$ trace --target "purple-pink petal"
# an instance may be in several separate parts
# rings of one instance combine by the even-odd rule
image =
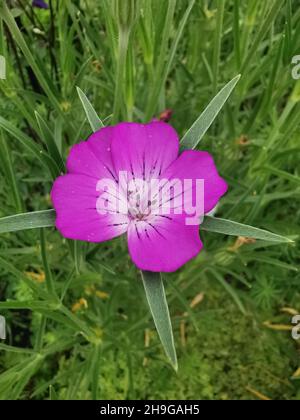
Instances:
[[[71,149],[67,161],[67,169],[69,173],[84,174],[84,175],[93,177],[98,180],[106,178],[111,179],[117,179],[112,159],[111,144],[113,128],[111,127],[102,129],[90,136],[88,140],[75,145]]]
[[[205,214],[212,210],[217,204],[219,200],[226,192],[228,188],[227,184],[224,179],[220,177],[216,168],[213,158],[208,152],[189,150],[183,152],[167,169],[166,171],[162,173],[161,178],[172,179],[179,179],[183,184],[184,180],[190,179],[194,181],[204,179],[204,212]],[[193,185],[193,196],[195,193],[195,182]]]
[[[100,215],[96,208],[96,204],[99,194],[96,190],[97,181],[95,178],[79,174],[67,174],[56,179],[51,192],[51,198],[57,213],[56,226],[63,236],[70,239],[92,242],[100,242],[108,240],[127,232],[128,219],[127,215],[116,213],[113,208],[107,215]]]
[[[117,173],[121,171],[127,171],[130,179],[133,177],[148,180],[153,177],[156,178],[177,158],[179,149],[179,140],[176,131],[169,125],[165,123],[157,121],[146,124],[130,123],[121,123],[114,127],[114,134],[111,146],[114,165]]]
[[[128,245],[130,256],[137,267],[142,270],[157,272],[174,272],[198,254],[202,248],[202,243],[199,236],[199,226],[186,226],[182,216],[172,216],[172,218],[161,217],[157,216],[151,223],[144,222],[134,223],[130,223],[128,229]]]

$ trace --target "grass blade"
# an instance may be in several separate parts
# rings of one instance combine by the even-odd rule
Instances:
[[[196,0],[191,0],[181,20],[173,42],[171,48],[169,58],[165,64],[165,53],[163,49],[161,50],[161,54],[157,68],[156,77],[154,87],[152,90],[147,109],[146,116],[146,122],[154,115],[156,104],[163,86],[164,86],[167,80],[169,74],[171,70],[178,46],[179,42],[181,38],[188,19],[193,8]],[[174,13],[174,10],[171,10],[171,7],[175,7],[175,3],[174,5],[169,3],[171,13]],[[166,38],[167,41],[167,35]]]
[[[54,385],[50,385],[49,390],[49,399],[52,400],[59,400],[58,396],[57,395],[53,386]]]
[[[272,242],[283,243],[290,243],[294,242],[291,239],[254,227],[229,220],[207,216],[206,216],[204,221],[200,229],[207,231],[233,236],[240,236],[258,239]]]
[[[245,72],[248,67],[255,54],[258,49],[260,44],[268,32],[276,17],[280,11],[281,7],[283,3],[283,0],[277,0],[273,2],[273,3],[266,18],[262,23],[258,31],[251,48],[246,57],[242,66],[241,74]]]
[[[228,293],[232,298],[243,315],[246,315],[246,310],[237,293],[233,287],[227,282],[224,280],[223,276],[219,274],[216,270],[212,269],[209,269],[209,270],[219,282],[222,286]]]
[[[47,95],[53,106],[57,111],[58,113],[63,115],[59,101],[57,99],[58,95],[56,90],[50,79],[46,75],[39,64],[36,59],[36,54],[34,57],[30,50],[14,18],[6,4],[4,3],[0,10],[2,17],[5,21],[10,31],[12,36],[22,51],[28,63],[31,67],[43,89]]]
[[[59,169],[54,160],[47,154],[45,150],[34,142],[33,142],[31,138],[24,133],[18,129],[11,123],[7,121],[7,120],[0,116],[0,127],[13,136],[30,152],[42,163],[42,165],[48,169],[53,177],[54,178],[60,173]]]
[[[217,3],[217,19],[216,26],[214,43],[213,62],[213,91],[215,95],[217,92],[218,83],[219,69],[220,61],[220,57],[222,38],[223,21],[224,15],[225,4],[225,0],[218,0]]]
[[[55,223],[55,210],[46,210],[44,211],[39,211],[26,213],[0,218],[0,234],[3,233],[13,232],[17,231],[37,228],[48,227],[53,227]]]
[[[47,253],[47,249],[46,242],[45,233],[43,227],[42,229],[41,227],[40,232],[40,233],[41,255],[46,279],[46,283],[47,289],[49,294],[56,296],[54,282],[51,270],[49,264]]]
[[[282,170],[276,168],[271,166],[272,165],[267,165],[261,168],[262,171],[266,171],[271,173],[274,175],[278,176],[278,177],[295,183],[300,184],[300,177]]]
[[[128,51],[130,32],[129,30],[122,30],[120,27],[120,31],[118,37],[119,42],[118,43],[118,57],[117,62],[115,90],[114,96],[113,117],[113,123],[116,124],[119,120],[121,107],[124,105],[123,96],[123,90],[125,74],[127,53]]]
[[[60,153],[54,139],[54,137],[51,130],[45,121],[38,112],[35,112],[35,114],[39,128],[41,133],[41,137],[45,144],[46,144],[48,151],[50,155],[56,163],[59,168],[64,172],[65,166]]]
[[[91,126],[93,131],[95,132],[100,129],[104,127],[104,125],[100,118],[98,116],[90,101],[88,99],[82,90],[78,87],[77,86],[77,91],[82,104],[86,114],[88,120]]]
[[[5,175],[9,185],[9,191],[12,195],[15,204],[15,208],[18,213],[22,213],[24,207],[23,205],[23,201],[20,194],[18,186],[18,182],[13,164],[11,152],[3,133],[0,129],[0,161],[2,165]]]
[[[164,69],[168,47],[169,40],[172,28],[172,21],[174,16],[176,5],[176,0],[168,0],[166,14],[160,37],[159,48],[159,53],[155,68],[154,82],[151,88],[151,92],[148,101],[145,114],[146,114],[146,121],[152,118],[155,111],[155,109],[161,90],[161,82],[162,78],[161,75],[164,74]]]
[[[142,277],[147,299],[153,318],[156,328],[165,351],[175,370],[177,370],[177,359],[170,317],[162,278],[159,273],[146,272],[142,271]]]
[[[195,149],[217,116],[238,82],[240,78],[240,74],[233,79],[215,96],[207,107],[187,132],[182,139],[181,144],[181,149]]]

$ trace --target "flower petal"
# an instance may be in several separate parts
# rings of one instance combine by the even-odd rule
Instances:
[[[204,213],[211,211],[217,204],[221,196],[225,194],[228,188],[227,184],[224,179],[220,177],[218,173],[212,157],[208,152],[200,151],[194,151],[190,150],[188,151],[184,151],[167,169],[161,176],[161,179],[169,179],[167,180],[175,179],[180,181],[183,186],[184,180],[193,180],[191,199],[195,205],[196,201],[196,180],[204,180]],[[184,187],[182,189],[185,193],[186,191]]]
[[[104,214],[99,214],[97,207],[97,202],[100,193],[97,190],[97,179],[88,176],[77,174],[67,174],[56,179],[51,192],[51,198],[55,209],[57,213],[56,226],[63,236],[71,239],[92,242],[100,242],[108,240],[118,236],[126,232],[128,224],[128,219],[127,215],[117,213],[112,207]]]
[[[158,216],[151,222],[141,221],[136,223],[130,222],[128,229],[128,242],[129,252],[133,261],[139,269],[156,272],[171,272],[175,271],[199,253],[202,248],[202,243],[199,236],[199,226],[188,226],[184,224],[183,216],[173,216],[168,217]]]
[[[32,6],[35,7],[43,9],[49,9],[49,6],[46,2],[42,0],[33,0],[32,2]]]
[[[128,123],[121,123],[115,126],[113,136],[111,147],[113,160],[117,174],[121,171],[127,171],[129,179],[136,178],[143,180],[147,180],[157,177],[177,158],[179,149],[179,140],[176,132],[171,126],[163,122],[156,121],[148,124]]]
[[[105,127],[90,136],[88,140],[75,145],[71,149],[67,161],[67,169],[69,173],[82,174],[99,179],[107,178],[116,180],[117,179],[112,161],[111,144],[113,129],[112,127]]]

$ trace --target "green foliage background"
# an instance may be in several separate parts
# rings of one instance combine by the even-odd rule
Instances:
[[[123,0],[121,10],[119,1],[100,0],[50,1],[48,11],[32,8],[31,1],[1,1],[0,18],[0,52],[7,60],[7,79],[0,81],[0,217],[23,212],[51,208],[49,193],[54,178],[60,171],[71,145],[87,137],[91,131],[76,91],[78,85],[86,94],[106,125],[121,119],[143,121],[156,117],[167,108],[174,110],[171,123],[182,136],[221,87],[239,73],[243,76],[230,99],[198,148],[212,152],[223,177],[228,181],[230,189],[218,208],[217,215],[272,231],[295,240],[294,244],[276,244],[265,241],[243,243],[233,238],[203,231],[204,252],[176,273],[164,277],[180,366],[177,375],[168,363],[156,334],[146,301],[139,273],[128,258],[125,238],[95,245],[65,241],[54,229],[1,234],[0,239],[0,311],[7,319],[8,339],[0,343],[0,399],[250,399],[255,398],[300,399],[299,377],[292,377],[299,367],[299,343],[291,339],[291,313],[300,313],[299,236],[300,82],[292,79],[292,57],[300,53],[300,5],[298,0],[191,0]],[[191,308],[190,303],[201,293],[203,301]],[[61,305],[54,301],[51,286],[62,299]]]

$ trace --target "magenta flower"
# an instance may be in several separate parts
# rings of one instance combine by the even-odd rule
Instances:
[[[179,140],[176,132],[171,126],[163,122],[156,121],[148,124],[128,123],[121,123],[115,126],[103,128],[90,136],[88,140],[72,147],[67,162],[68,173],[56,179],[51,194],[52,200],[57,213],[56,226],[63,236],[71,239],[92,242],[106,241],[127,233],[129,252],[134,263],[139,269],[157,272],[171,272],[176,270],[199,253],[202,248],[199,232],[200,217],[214,208],[220,198],[227,190],[227,183],[219,176],[213,160],[209,153],[201,151],[185,151],[179,154]],[[200,203],[198,195],[200,185],[204,186]],[[156,187],[147,189],[151,185]]]

